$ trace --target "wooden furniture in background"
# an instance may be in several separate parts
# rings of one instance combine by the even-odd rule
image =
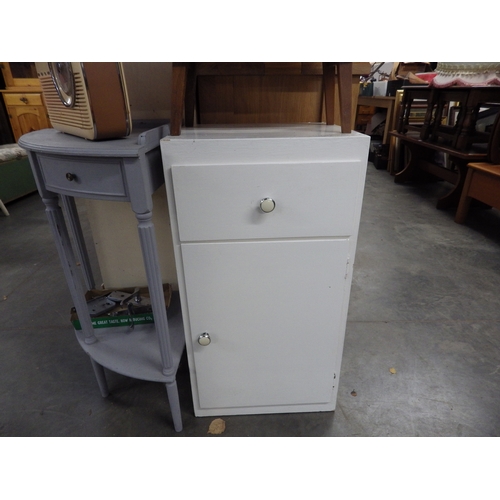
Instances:
[[[396,174],[394,180],[398,183],[432,178],[445,180],[453,185],[452,189],[437,202],[437,208],[456,208],[460,201],[469,164],[489,162],[492,150],[495,157],[499,139],[498,118],[491,132],[477,130],[476,125],[480,108],[490,108],[494,110],[500,108],[500,87],[451,87],[447,88],[417,87],[405,87],[404,91],[407,97],[403,99],[402,110],[397,132],[390,133],[411,153],[409,160],[402,170]],[[417,127],[408,126],[407,119],[411,112],[412,100],[427,99],[427,107],[423,124]],[[451,124],[443,123],[445,105],[452,102],[461,102],[460,111],[455,122]]]
[[[472,200],[477,200],[489,206],[500,209],[500,114],[498,114],[492,132],[488,150],[488,162],[473,162],[468,164],[467,174],[461,195],[455,218],[455,222],[460,223],[464,222],[468,213]]]
[[[5,62],[0,64],[6,86],[6,89],[0,91],[3,95],[3,97],[16,143],[23,134],[33,131],[48,128],[51,126],[46,108],[43,99],[41,86],[37,76],[34,63],[7,63]]]
[[[389,149],[388,164],[387,169],[390,174],[393,175],[397,172],[397,167],[398,163],[397,159],[400,154],[400,146],[399,141],[397,138],[390,134],[389,143]],[[396,91],[393,113],[393,123],[396,127],[399,122],[401,114],[401,105],[404,93],[401,89]]]
[[[395,183],[402,183],[434,179],[440,179],[451,183],[452,187],[448,193],[437,201],[436,208],[443,209],[457,207],[461,194],[468,163],[486,161],[487,156],[485,152],[462,152],[440,144],[424,141],[412,136],[407,136],[392,131],[391,135],[398,139],[401,145],[407,148],[409,152],[409,159],[403,170],[395,174],[394,179]],[[448,168],[436,159],[437,152],[447,155],[454,168]]]
[[[382,142],[382,144],[389,144],[389,132],[395,128],[395,123],[393,122],[395,97],[393,96],[358,96],[358,105],[369,106],[386,109],[386,122]]]
[[[12,132],[10,123],[3,99],[0,98],[0,145],[10,144],[14,143],[14,138]],[[2,73],[0,70],[0,90],[5,90],[5,81]]]
[[[467,216],[471,202],[474,199],[493,207],[500,209],[500,164],[495,165],[490,163],[482,162],[477,163],[470,163],[468,166],[467,174],[455,218],[455,222],[459,223],[463,223]]]
[[[376,108],[373,106],[360,105],[358,96],[358,103],[354,129],[358,132],[365,133],[367,126],[370,122],[372,117],[376,112]]]
[[[359,86],[359,75],[369,73],[370,63],[173,63],[172,76],[171,135],[179,135],[184,114],[185,127],[193,127],[195,120],[199,124],[288,123],[321,122],[340,124],[344,133],[350,132],[355,119]],[[335,102],[341,103],[336,107]]]

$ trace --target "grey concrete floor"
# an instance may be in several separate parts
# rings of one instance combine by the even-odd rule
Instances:
[[[369,163],[336,412],[222,417],[226,422],[225,436],[500,436],[500,213],[495,210],[472,211],[465,225],[455,224],[452,211],[437,211],[435,201],[449,187],[444,183],[396,186],[391,176]],[[185,430],[178,434],[173,431],[164,385],[136,380],[109,372],[110,397],[101,398],[89,360],[78,345],[68,319],[71,302],[39,195],[35,194],[9,204],[10,218],[0,214],[1,255],[0,264],[0,436],[206,436],[212,418],[194,417],[186,362],[185,358],[177,375]]]

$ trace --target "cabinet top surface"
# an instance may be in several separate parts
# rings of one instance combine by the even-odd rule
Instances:
[[[18,142],[19,146],[29,151],[40,153],[74,156],[124,157],[137,157],[141,154],[159,146],[160,139],[169,134],[168,124],[152,128],[141,126],[135,127],[132,133],[126,137],[111,140],[91,141],[52,129],[45,129],[31,132],[22,136]]]
[[[166,141],[220,140],[234,139],[286,139],[309,138],[336,138],[346,140],[363,136],[363,134],[353,131],[349,134],[342,134],[338,125],[328,125],[321,123],[308,123],[310,124],[276,125],[260,125],[256,126],[240,125],[219,125],[199,126],[192,128],[183,128],[180,136],[167,136],[161,140]]]

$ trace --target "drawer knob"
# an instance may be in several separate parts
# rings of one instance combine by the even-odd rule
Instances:
[[[265,198],[260,201],[260,208],[264,213],[268,213],[272,212],[275,208],[276,204],[274,200],[270,198]]]
[[[205,332],[198,336],[198,343],[203,346],[206,346],[210,344],[211,343],[211,339],[209,333]]]
[[[72,181],[76,179],[76,175],[71,173],[66,173],[66,177],[68,181]]]

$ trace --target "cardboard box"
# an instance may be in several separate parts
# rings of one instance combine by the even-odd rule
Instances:
[[[144,324],[154,323],[154,315],[151,311],[129,315],[124,308],[117,303],[115,308],[100,316],[91,318],[92,324],[94,328],[106,328],[119,327]],[[135,288],[121,288],[120,290],[102,289],[96,289],[87,291],[85,297],[87,301],[101,297],[105,297],[111,293],[117,291],[129,293],[133,293]],[[165,303],[165,307],[168,308],[171,300],[172,289],[170,284],[163,284],[163,290]],[[72,307],[70,319],[73,325],[76,330],[81,330],[81,325],[76,312]],[[147,287],[139,288],[140,297],[144,299],[149,299],[149,291]],[[119,311],[123,311],[124,314],[115,315]]]

